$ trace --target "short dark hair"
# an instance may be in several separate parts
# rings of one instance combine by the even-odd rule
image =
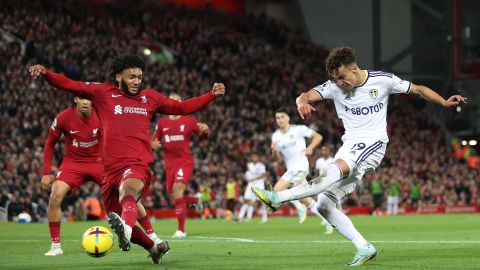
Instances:
[[[289,114],[288,110],[284,107],[279,107],[281,108],[277,108],[275,111],[275,115],[277,113],[285,113],[286,115],[290,115]]]
[[[137,55],[133,54],[125,54],[121,56],[116,58],[115,58],[112,64],[112,70],[111,75],[112,77],[126,69],[131,68],[139,68],[143,71],[145,71],[145,63],[141,57]]]
[[[347,66],[356,62],[354,49],[350,47],[337,47],[330,51],[330,52],[326,60],[325,64],[328,74],[332,74],[333,72],[334,71],[341,67],[342,65]]]

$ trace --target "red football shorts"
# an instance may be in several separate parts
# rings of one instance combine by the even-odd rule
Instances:
[[[175,182],[179,182],[183,183],[187,185],[193,172],[193,161],[192,163],[188,162],[182,162],[184,163],[180,163],[172,165],[166,166],[167,193],[171,194],[173,190],[173,183]]]
[[[55,177],[54,181],[60,181],[64,182],[69,185],[70,189],[69,194],[71,194],[78,190],[83,183],[87,181],[94,181],[100,185],[102,184],[103,164],[101,163],[92,163],[70,162],[64,162],[60,167]]]
[[[148,189],[150,184],[151,173],[149,168],[147,165],[139,164],[133,164],[131,165],[127,165],[115,166],[115,168],[106,168],[103,177],[102,195],[102,199],[105,209],[107,213],[114,212],[121,214],[122,208],[119,199],[119,187],[126,179],[133,178],[141,179],[143,181],[144,185],[143,189]]]

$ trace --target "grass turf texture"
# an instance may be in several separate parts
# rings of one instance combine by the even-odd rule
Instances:
[[[62,223],[61,233],[63,256],[51,257],[43,256],[50,246],[48,224],[30,224],[0,223],[0,269],[205,269],[347,269],[345,264],[353,258],[354,247],[337,233],[323,236],[324,228],[316,217],[309,217],[304,224],[299,224],[296,218],[275,217],[270,219],[268,224],[262,225],[258,218],[247,224],[221,220],[187,220],[188,238],[176,240],[170,237],[176,229],[176,220],[157,220],[153,225],[157,233],[171,244],[171,252],[165,256],[162,265],[152,265],[147,252],[134,244],[129,252],[120,252],[116,238],[113,252],[105,257],[97,259],[89,257],[82,251],[80,240],[85,230],[94,225],[108,226],[106,221],[93,222]],[[354,223],[368,240],[373,242],[379,254],[377,258],[360,267],[371,269],[480,269],[480,215],[476,214],[436,215],[381,217],[357,216],[352,218]]]

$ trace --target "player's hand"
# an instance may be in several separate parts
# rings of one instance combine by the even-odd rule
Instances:
[[[161,147],[161,142],[157,139],[159,138],[154,138],[156,139],[151,142],[152,148],[154,150],[159,150]]]
[[[279,146],[277,142],[273,142],[271,145],[271,150],[275,152],[278,152],[279,150]]]
[[[38,65],[34,65],[29,68],[30,75],[35,79],[40,75],[42,75],[46,73],[46,68],[42,65],[36,64]]]
[[[453,95],[443,104],[445,107],[449,107],[459,105],[461,103],[467,103],[467,98],[463,97],[460,95]]]
[[[200,130],[200,134],[204,134],[209,132],[209,126],[207,124],[203,123],[198,123],[198,126]]]
[[[312,155],[313,151],[312,149],[308,148],[307,147],[304,151],[305,155],[308,156]]]
[[[311,112],[316,110],[314,107],[307,103],[298,103],[297,106],[297,110],[302,120],[303,119],[309,119],[311,116]]]
[[[49,175],[44,175],[41,180],[41,186],[43,190],[48,191],[51,189],[52,183],[52,177]]]
[[[212,88],[212,92],[216,97],[220,97],[224,95],[225,93],[225,85],[222,83],[214,83],[213,87]]]

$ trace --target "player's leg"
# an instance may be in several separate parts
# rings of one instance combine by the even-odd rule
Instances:
[[[397,196],[393,196],[393,215],[397,215],[398,213],[398,194]]]
[[[49,224],[49,228],[51,239],[51,249],[44,255],[51,256],[62,255],[63,253],[61,248],[60,237],[61,211],[61,204],[65,196],[71,189],[69,185],[65,182],[61,180],[57,180],[53,183],[47,210],[47,217]]]
[[[268,221],[268,212],[265,205],[261,203],[260,202],[258,209],[260,210],[258,210],[261,215],[261,222],[262,224],[266,224]]]
[[[150,253],[149,257],[151,257],[153,264],[159,264],[163,255],[165,255],[170,249],[168,242],[164,241],[156,242],[146,235],[139,227],[135,225],[132,228],[131,242],[141,246]]]
[[[339,233],[354,244],[357,249],[356,257],[347,265],[354,266],[360,265],[373,258],[377,255],[375,248],[360,234],[351,221],[343,212],[337,209],[336,205],[338,201],[336,194],[330,191],[326,191],[319,195],[319,199],[318,203],[320,212],[335,229]]]
[[[137,220],[138,222],[144,230],[147,236],[151,239],[157,244],[163,242],[154,231],[150,221],[150,218],[147,213],[142,203],[138,202],[137,203],[137,208],[138,206],[137,213],[138,218]]]
[[[185,228],[185,223],[187,212],[187,205],[184,198],[184,193],[186,186],[183,182],[174,182],[173,184],[171,196],[173,202],[175,206],[175,212],[177,217],[178,225],[177,230],[172,237],[177,238],[182,238],[186,237]]]
[[[237,216],[239,222],[242,222],[245,215],[249,207],[249,205],[248,200],[244,200],[244,201],[241,207],[240,206],[240,210],[238,214],[238,218]]]
[[[240,209],[238,216],[238,221],[241,222],[243,221],[244,217],[248,210],[252,201],[255,199],[255,195],[251,192],[252,185],[253,184],[249,183],[246,188],[244,194],[243,199],[243,203]]]
[[[255,200],[248,200],[248,201],[247,205],[248,203],[247,216],[246,221],[248,222],[252,220],[253,216],[254,208],[255,202],[256,204]]]
[[[273,190],[277,192],[285,190],[294,184],[296,180],[297,175],[302,174],[302,175],[306,175],[299,171],[294,171],[288,170],[290,171],[285,172],[276,183]],[[296,209],[298,214],[299,222],[299,223],[303,223],[306,220],[307,216],[307,207],[299,201],[297,200],[290,201],[290,202]]]

